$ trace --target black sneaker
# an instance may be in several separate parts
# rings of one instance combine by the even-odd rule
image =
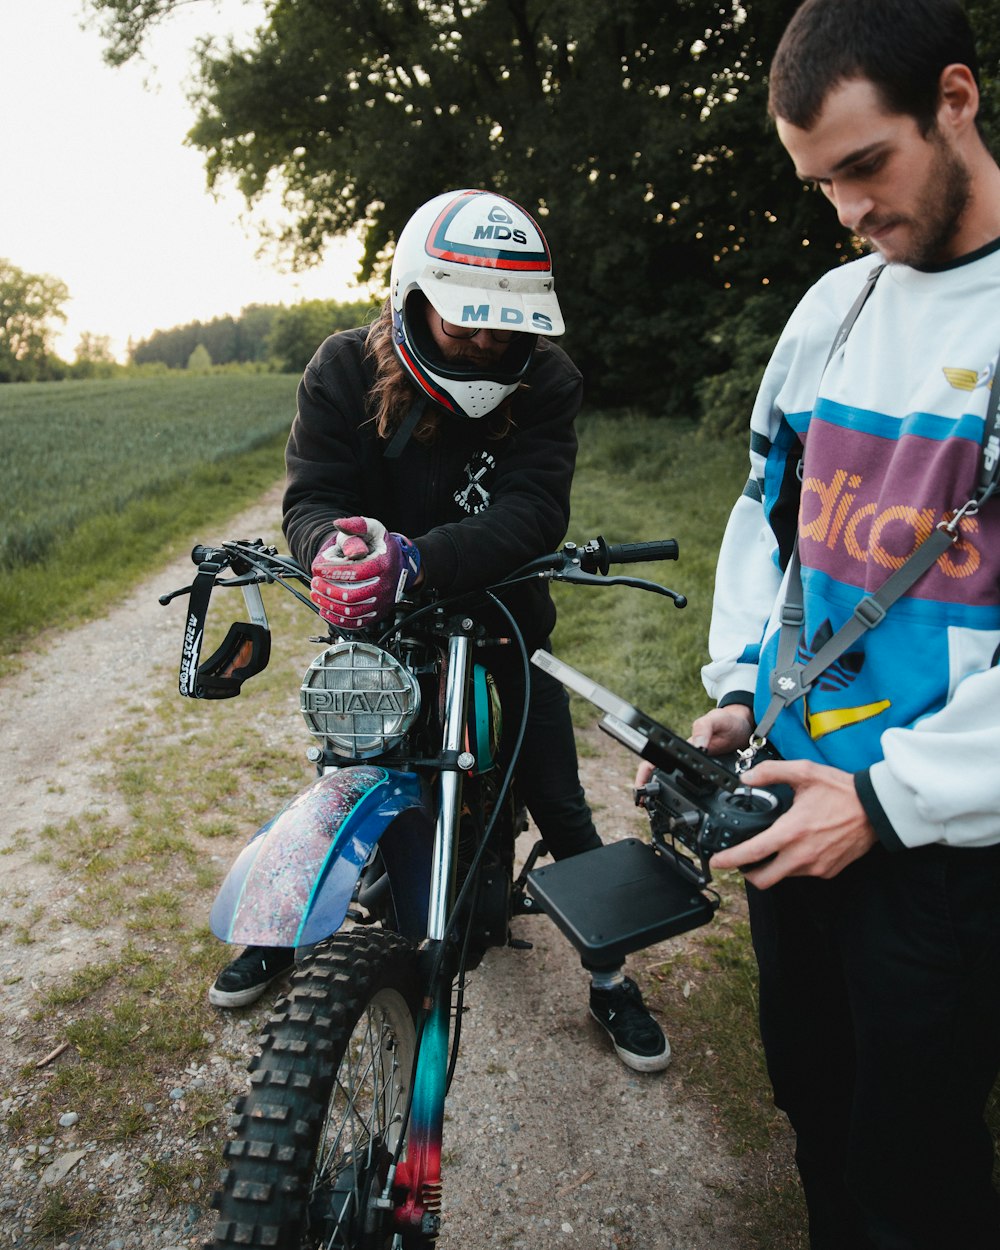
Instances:
[[[214,1005],[222,1007],[235,1007],[247,1005],[257,1000],[264,992],[269,984],[289,970],[294,965],[294,949],[249,946],[221,971],[208,993],[209,1001]]]
[[[638,986],[629,978],[625,978],[622,984],[606,991],[592,987],[590,991],[590,1013],[607,1032],[619,1057],[628,1067],[641,1072],[653,1072],[663,1070],[669,1064],[671,1055],[669,1043],[661,1028],[645,1006]]]

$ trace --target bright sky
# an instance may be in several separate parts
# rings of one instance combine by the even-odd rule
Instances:
[[[61,357],[72,361],[82,331],[110,337],[113,351],[123,360],[129,336],[139,341],[155,330],[239,312],[247,303],[293,304],[302,299],[352,299],[364,294],[353,287],[358,246],[331,244],[321,267],[297,275],[281,272],[273,256],[256,257],[260,243],[241,196],[229,186],[218,199],[207,192],[202,155],[182,142],[194,119],[183,89],[192,69],[191,47],[203,33],[248,35],[261,18],[261,0],[203,0],[184,6],[159,28],[147,48],[145,61],[114,69],[102,60],[103,42],[93,28],[80,29],[86,12],[82,0],[4,0],[0,44],[0,77],[5,105],[0,130],[0,255],[27,272],[52,274],[69,286],[68,319],[55,347]]]

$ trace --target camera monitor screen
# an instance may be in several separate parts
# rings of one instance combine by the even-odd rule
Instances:
[[[740,787],[740,781],[733,772],[637,708],[547,651],[537,650],[530,659],[534,665],[550,674],[605,713],[600,724],[602,729],[634,752],[659,767],[670,769],[680,767],[688,780],[701,782],[707,789],[733,791]]]

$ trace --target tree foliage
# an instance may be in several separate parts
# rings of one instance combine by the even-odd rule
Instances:
[[[154,331],[148,338],[133,345],[130,354],[134,364],[162,363],[171,368],[186,368],[194,348],[203,344],[212,362],[217,364],[266,362],[268,358],[268,338],[278,306],[249,305],[236,317],[230,315],[214,318],[207,322],[195,321],[173,328]]]
[[[586,373],[591,397],[687,415],[696,405],[701,379],[725,370],[733,357],[732,326],[751,297],[779,282],[785,299],[753,301],[760,314],[776,319],[814,278],[851,247],[826,204],[798,182],[766,116],[766,67],[798,0],[620,0],[614,6],[575,0],[273,0],[250,46],[201,44],[197,58],[197,119],[189,140],[204,152],[209,185],[233,179],[251,204],[279,187],[291,220],[275,237],[303,263],[315,258],[328,238],[364,225],[366,275],[382,271],[396,233],[419,204],[448,187],[492,187],[537,210],[554,253],[558,288],[570,328],[565,343]],[[181,0],[89,0],[102,17],[111,60],[134,55],[149,24],[168,15]],[[980,0],[969,9],[995,11],[997,0]],[[779,326],[761,325],[765,338]]]
[[[173,328],[156,330],[146,339],[131,346],[130,355],[132,363],[138,365],[161,364],[173,369],[191,368],[191,358],[200,345],[207,354],[209,365],[256,364],[287,372],[301,372],[321,342],[332,333],[361,324],[372,317],[376,307],[369,301],[338,301],[308,300],[288,307],[283,305],[249,305],[239,315],[214,318],[208,322],[194,321]],[[199,354],[198,360],[204,368],[206,358]]]
[[[186,368],[190,373],[207,373],[211,371],[213,362],[209,352],[203,343],[199,342],[192,351],[187,361]]]
[[[290,307],[278,309],[268,340],[270,358],[280,371],[301,373],[322,341],[330,334],[372,321],[378,306],[366,301],[350,302],[304,300]]]
[[[69,298],[69,290],[62,281],[49,275],[27,273],[5,258],[0,258],[0,382],[45,380],[59,363],[52,352],[52,339],[55,332],[55,322],[67,319],[63,306]]]
[[[108,378],[114,377],[120,370],[112,350],[110,336],[91,333],[84,331],[80,336],[75,352],[73,364],[68,368],[72,377],[77,379]]]

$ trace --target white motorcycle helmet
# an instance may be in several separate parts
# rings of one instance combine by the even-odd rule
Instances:
[[[413,213],[398,239],[391,270],[391,301],[394,346],[398,359],[419,388],[436,404],[460,416],[479,419],[496,409],[517,387],[527,371],[539,335],[560,336],[565,327],[555,292],[550,253],[544,236],[534,219],[515,202],[492,192],[468,189],[442,193]],[[515,331],[503,356],[488,365],[445,360],[431,335],[426,312],[428,302],[444,321],[473,330]]]

